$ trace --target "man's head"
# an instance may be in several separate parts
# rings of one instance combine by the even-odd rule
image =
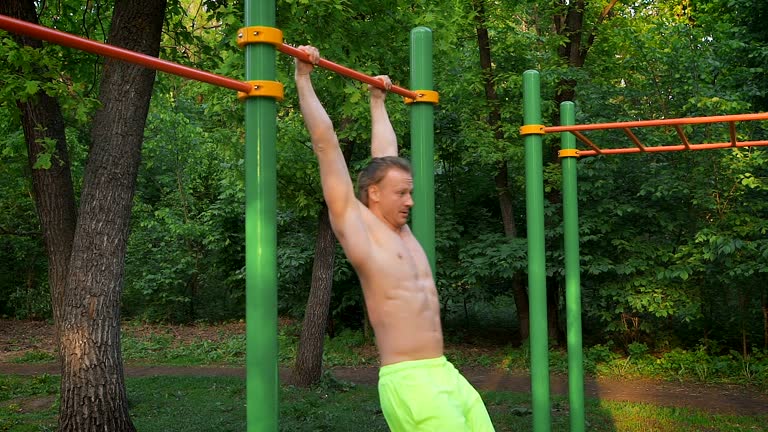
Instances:
[[[413,184],[411,168],[409,162],[402,158],[394,156],[388,156],[377,158],[373,158],[369,165],[360,172],[358,179],[358,195],[361,202],[387,221],[398,228],[406,223],[409,211],[413,204],[412,196]]]

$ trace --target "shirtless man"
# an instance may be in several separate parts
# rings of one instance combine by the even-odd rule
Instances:
[[[396,137],[385,107],[386,91],[369,86],[372,123],[371,164],[361,172],[358,183],[359,199],[355,195],[353,185],[331,121],[313,89],[310,74],[320,58],[318,49],[303,45],[300,49],[308,55],[311,62],[296,60],[295,79],[301,109],[319,164],[323,194],[327,204],[333,230],[360,279],[369,318],[374,331],[382,367],[379,374],[379,395],[384,415],[391,430],[395,432],[406,431],[493,431],[493,427],[481,398],[477,392],[443,356],[443,343],[438,298],[428,259],[406,223],[413,202],[412,197],[413,183],[410,166],[406,160],[399,158]],[[392,84],[387,76],[379,76],[388,90]]]

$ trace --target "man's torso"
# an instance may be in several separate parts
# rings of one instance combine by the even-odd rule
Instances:
[[[373,249],[366,254],[366,259],[353,262],[362,286],[369,318],[375,333],[382,366],[402,361],[435,358],[443,355],[443,341],[439,310],[439,303],[430,264],[421,246],[406,225],[397,233],[380,221],[377,217],[361,204],[363,221],[367,229]]]

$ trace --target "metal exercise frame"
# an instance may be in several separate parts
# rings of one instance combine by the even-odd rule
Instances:
[[[533,422],[535,432],[549,432],[551,428],[548,350],[543,173],[542,148],[542,135],[549,133],[561,133],[562,182],[564,238],[564,254],[566,301],[570,428],[571,432],[584,432],[586,427],[584,401],[584,380],[582,334],[577,181],[577,157],[618,154],[663,152],[768,146],[768,141],[737,141],[736,122],[768,120],[768,113],[747,114],[575,125],[575,107],[573,102],[562,102],[560,109],[560,126],[545,126],[541,124],[540,80],[538,71],[530,70],[523,73],[523,126],[519,129],[525,145],[526,197],[528,239],[528,273],[529,287],[531,374],[532,388]],[[728,123],[730,142],[692,144],[683,130],[684,125]],[[645,146],[631,129],[656,126],[673,127],[682,143],[677,145]],[[601,148],[586,136],[584,132],[611,129],[623,131],[634,146],[623,148]],[[576,138],[583,142],[590,150],[577,150]]]
[[[247,432],[278,431],[278,379],[276,219],[276,183],[277,100],[283,100],[283,85],[275,81],[276,51],[306,60],[304,52],[282,42],[282,32],[275,28],[275,0],[245,0],[245,27],[239,30],[237,44],[245,49],[246,81],[237,80],[8,17],[0,14],[0,29],[172,74],[238,91],[238,98],[244,101],[245,121],[246,208],[245,212],[246,274],[246,378]],[[432,31],[425,27],[415,27],[410,34],[410,81],[415,91],[392,85],[390,91],[404,97],[406,103],[410,105],[412,160],[414,180],[414,200],[420,204],[414,207],[412,223],[415,235],[423,246],[434,272],[435,266],[434,222],[434,107],[440,97],[432,88]],[[383,89],[383,81],[321,58],[317,66]]]

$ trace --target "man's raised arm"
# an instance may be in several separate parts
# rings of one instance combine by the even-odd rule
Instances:
[[[385,102],[387,91],[369,85],[368,88],[370,92],[370,103],[372,130],[371,141],[371,157],[397,156],[398,152],[397,139],[386,110]],[[385,75],[375,77],[384,83],[385,89],[390,89],[392,85],[390,78]]]
[[[312,85],[310,75],[320,58],[319,52],[315,47],[307,46],[302,46],[298,48],[308,54],[311,63],[296,59],[295,72],[295,81],[301,110],[305,124],[311,138],[313,149],[317,157],[319,164],[323,193],[330,212],[331,220],[338,237],[342,235],[346,225],[345,220],[350,211],[356,208],[357,201],[349,174],[332,122],[317,96]]]
[[[333,149],[339,146],[332,122],[317,96],[312,85],[311,76],[314,66],[320,59],[319,52],[316,48],[309,46],[301,46],[297,49],[304,51],[313,63],[305,62],[297,58],[295,62],[295,82],[299,98],[300,108],[313,145],[313,150],[317,153],[323,153],[327,151],[333,153]]]

